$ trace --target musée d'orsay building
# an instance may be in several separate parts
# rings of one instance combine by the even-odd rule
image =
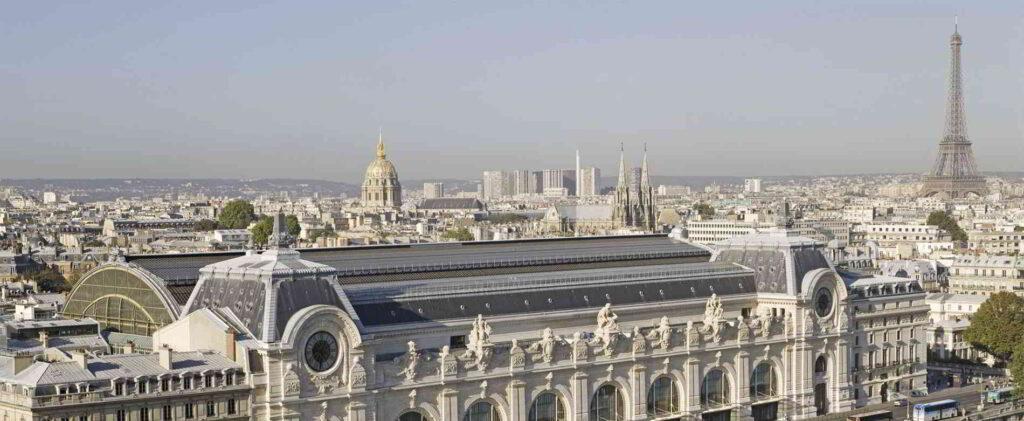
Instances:
[[[76,355],[69,360],[39,359],[0,367],[0,410],[11,419],[140,420],[224,419],[390,421],[630,421],[663,419],[744,420],[803,419],[883,401],[894,394],[925,388],[923,328],[928,316],[920,287],[911,279],[851,276],[834,268],[821,253],[822,245],[784,230],[729,239],[712,251],[665,235],[650,235],[297,250],[288,247],[287,233],[278,230],[265,252],[124,257],[96,268],[84,277],[68,299],[65,317],[96,319],[103,327],[152,338],[154,354]]]

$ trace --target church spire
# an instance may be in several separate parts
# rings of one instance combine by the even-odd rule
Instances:
[[[620,151],[619,172],[618,176],[617,189],[624,189],[628,188],[628,176],[624,156],[624,145],[620,142]]]
[[[640,185],[642,188],[646,188],[650,186],[649,172],[648,168],[647,157],[647,146],[645,142],[644,147],[644,152],[641,170],[641,176]]]
[[[378,142],[377,149],[376,153],[378,158],[382,159],[386,159],[386,149],[382,139],[382,129],[379,129]]]

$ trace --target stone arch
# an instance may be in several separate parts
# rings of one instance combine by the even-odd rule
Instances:
[[[512,421],[511,418],[508,402],[502,397],[500,393],[492,393],[481,398],[479,395],[474,398],[464,400],[458,419],[460,421],[464,421],[466,414],[472,406],[480,402],[486,402],[490,404],[495,408],[501,419],[500,421]]]
[[[689,388],[688,378],[683,370],[676,369],[672,369],[664,375],[672,376],[679,386],[680,400],[680,408],[688,408],[689,402],[689,394],[688,386]]]
[[[739,399],[739,395],[737,379],[736,375],[730,364],[726,363],[722,363],[717,365],[707,365],[702,372],[700,380],[698,383],[700,389],[697,394],[700,400],[699,404],[703,405],[705,389],[705,382],[713,371],[720,371],[725,382],[724,393],[729,404],[736,403]]]
[[[532,389],[526,404],[526,416],[528,421],[533,411],[536,400],[543,395],[549,393],[554,395],[559,405],[561,405],[565,413],[566,420],[570,418],[570,414],[573,413],[571,395],[568,394],[568,390],[563,386],[556,386],[550,387],[543,386]]]
[[[684,393],[683,385],[678,378],[671,373],[656,373],[649,379],[649,383],[646,385],[647,389],[645,406],[647,409],[647,417],[657,417],[680,412],[685,406],[682,397]],[[670,381],[670,388],[674,396],[670,404],[672,410],[665,414],[660,415],[651,413],[651,401],[656,384],[662,379],[666,379]]]
[[[586,408],[588,415],[592,410],[596,395],[604,386],[612,386],[616,388],[617,396],[622,402],[622,409],[621,407],[623,421],[629,420],[633,411],[632,394],[632,390],[625,386],[629,383],[621,378],[616,378],[612,380],[599,382],[594,382],[586,402]],[[597,421],[593,419],[589,421]]]
[[[398,408],[385,414],[387,416],[383,419],[390,421],[398,421],[401,416],[410,412],[420,412],[427,420],[425,421],[441,421],[440,415],[435,406],[428,402],[416,402],[415,406]]]

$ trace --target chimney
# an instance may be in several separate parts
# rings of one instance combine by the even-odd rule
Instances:
[[[82,369],[88,370],[87,359],[87,354],[83,351],[73,351],[71,357],[72,355],[72,361]]]
[[[44,330],[40,330],[38,333],[38,338],[41,344],[44,349],[49,347],[49,341],[48,332]]]
[[[172,370],[172,350],[165,345],[158,350],[160,366],[166,370]]]
[[[123,345],[122,346],[122,353],[127,354],[131,354],[135,353],[135,349],[134,342],[132,341],[128,341]]]
[[[18,352],[13,356],[14,364],[14,374],[20,373],[21,371],[30,366],[35,362],[33,354],[28,352]]]

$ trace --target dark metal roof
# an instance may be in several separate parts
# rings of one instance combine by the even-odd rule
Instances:
[[[418,209],[423,210],[483,210],[484,206],[477,198],[431,198],[429,199],[423,199],[417,207]]]
[[[710,252],[690,244],[674,241],[663,235],[638,235],[634,236],[594,237],[451,243],[396,245],[311,249],[301,250],[303,259],[331,266],[338,270],[343,283],[376,281],[392,279],[416,279],[484,274],[561,270],[573,265],[580,268],[589,267],[616,266],[616,262],[626,265],[642,265],[641,261],[671,259],[682,261],[708,261]],[[193,285],[199,279],[199,269],[207,265],[243,255],[243,252],[127,256],[126,261],[142,267],[171,285]]]
[[[731,295],[757,292],[755,279],[751,271],[732,264],[718,263],[691,263],[653,266],[638,268],[611,268],[515,275],[483,276],[430,282],[410,281],[351,285],[343,288],[364,326],[385,325],[436,320],[466,318],[480,314],[487,316],[545,312],[588,308],[597,309],[609,301],[615,305],[624,305],[704,298],[712,294]]]

